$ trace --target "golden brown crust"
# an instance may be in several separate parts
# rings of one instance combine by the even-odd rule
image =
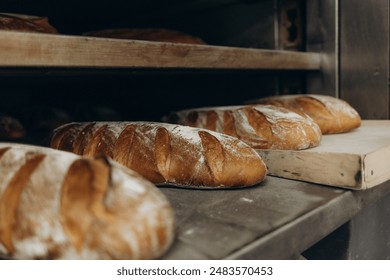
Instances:
[[[51,149],[24,145],[0,143],[0,254],[19,259],[45,259],[49,258],[62,259],[150,259],[159,257],[171,246],[174,236],[174,213],[167,200],[157,188],[136,173],[106,158],[83,158],[77,155]]]
[[[0,30],[9,30],[16,31],[33,32],[44,33],[57,34],[58,32],[49,22],[47,17],[42,17],[25,15],[15,14],[6,14],[0,13]]]
[[[85,127],[85,129],[78,135],[79,139],[77,139],[73,142],[77,143],[77,144],[73,146],[73,152],[79,155],[81,155],[85,154],[85,149],[87,148],[88,144],[88,143],[85,139],[90,137],[95,132],[94,125],[95,127],[95,123],[90,123],[89,125]],[[90,135],[86,137],[83,135],[87,134]],[[60,140],[61,138],[60,136],[56,139]]]
[[[91,229],[93,223],[99,222],[102,223],[110,223],[116,219],[107,210],[104,204],[104,199],[108,192],[110,169],[108,162],[101,160],[78,159],[70,167],[66,176],[62,187],[61,204],[61,208],[62,224],[70,239],[77,251],[80,251]]]
[[[214,111],[210,111],[206,113],[208,114],[207,115],[206,124],[204,128],[207,129],[214,131],[216,130],[217,123],[218,117],[217,113],[213,112]]]
[[[136,124],[131,124],[126,126],[120,134],[117,141],[113,147],[114,153],[113,159],[126,166],[134,170],[152,182],[157,184],[165,182],[165,180],[163,176],[156,167],[157,163],[154,149],[148,148],[154,144],[154,138],[144,137],[145,128],[138,128]]]
[[[31,175],[38,166],[45,156],[41,154],[35,154],[37,155],[32,155],[27,159],[25,163],[15,174],[9,182],[7,187],[0,197],[0,243],[4,245],[8,251],[12,254],[14,253],[15,249],[12,239],[14,229],[16,222],[15,220],[17,208],[20,200],[20,197],[27,182],[30,178]]]
[[[347,132],[361,126],[361,119],[357,111],[346,102],[343,100],[329,96],[321,95],[287,95],[285,96],[275,96],[258,99],[250,102],[250,103],[267,104],[278,106],[290,109],[302,115],[309,115],[319,126],[323,134],[327,134]]]
[[[209,131],[182,126],[159,123],[137,122],[117,122],[105,123],[95,123],[99,129],[93,134],[85,133],[89,123],[80,123],[58,128],[53,135],[51,146],[57,149],[67,149],[70,142],[62,136],[68,134],[63,131],[70,129],[73,135],[68,136],[77,151],[78,141],[86,141],[79,136],[82,131],[89,142],[105,147],[104,153],[112,156],[114,160],[136,171],[149,180],[157,184],[170,184],[193,187],[238,187],[254,185],[264,180],[266,173],[266,167],[259,155],[251,148],[238,139]],[[84,152],[89,155],[96,153],[90,149]],[[101,130],[111,137],[102,137]]]
[[[56,134],[56,138],[52,140],[52,145],[59,145],[60,142],[61,144],[63,152],[64,151],[73,151],[73,144],[74,140],[73,138],[77,136],[73,133],[71,132],[76,131],[77,131],[77,127],[75,124],[71,123],[63,126],[67,126],[67,129],[62,130],[61,132]]]
[[[203,40],[198,37],[180,32],[173,30],[166,29],[160,28],[125,28],[121,29],[108,29],[96,31],[85,33],[85,35],[89,36],[109,38],[123,39],[142,40],[149,41],[168,42],[175,43],[198,44],[206,44]]]
[[[171,140],[169,132],[164,128],[158,128],[156,133],[155,142],[156,143],[160,143],[155,146],[155,153],[157,169],[162,176],[162,178],[169,178],[171,179],[167,179],[170,180],[175,179],[170,177],[170,167],[172,162],[171,157],[172,151],[171,144]]]
[[[122,132],[117,139],[116,144],[113,150],[113,156],[118,163],[125,165],[131,163],[133,158],[133,154],[130,151],[133,149],[135,140],[135,130],[136,130],[135,126],[129,125]],[[62,150],[62,145],[60,144],[53,143],[57,137],[57,131],[59,134],[61,130],[67,130],[63,127],[56,130],[54,135],[52,139],[52,147],[58,149]],[[93,133],[85,136],[81,135],[83,141],[87,142],[93,137]],[[159,179],[155,179],[151,181],[157,181],[162,180],[160,176]],[[79,143],[75,140],[74,144],[75,146]],[[83,130],[85,130],[88,126],[87,124]],[[137,161],[137,159],[134,160]]]
[[[320,143],[321,137],[321,132],[318,126],[308,117],[297,114],[290,110],[270,105],[250,105],[246,106],[230,106],[220,107],[198,108],[180,111],[173,113],[165,119],[168,121],[176,121],[178,124],[211,129],[221,133],[236,137],[255,149],[304,149],[316,146]],[[212,120],[209,119],[212,115]],[[210,122],[213,124],[211,127]]]
[[[272,125],[270,122],[262,112],[251,107],[247,107],[242,110],[244,111],[249,124],[255,131],[256,135],[261,135],[265,139],[269,139],[273,142],[277,142],[274,139],[274,134],[272,129]],[[268,141],[265,141],[260,139],[259,146],[255,148],[269,148],[268,145]],[[245,142],[249,142],[252,140],[248,139],[247,140],[247,135],[248,134],[244,133],[239,134],[241,135]],[[291,146],[295,147],[295,145]]]
[[[6,147],[4,148],[0,148],[0,160],[1,158],[10,148],[11,147]]]
[[[107,156],[111,158],[113,157],[113,151],[111,148],[115,142],[116,141],[116,137],[108,130],[107,131],[107,126],[102,126],[94,133],[92,138],[85,148],[84,153],[85,155],[96,156],[103,155]],[[100,141],[100,139],[105,139],[105,141]],[[73,151],[73,148],[72,150],[69,151]]]
[[[226,111],[224,112],[222,130],[228,135],[238,138],[238,136],[235,125],[234,121],[234,117],[232,112],[230,111]]]

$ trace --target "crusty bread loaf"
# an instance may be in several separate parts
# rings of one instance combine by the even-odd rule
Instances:
[[[27,32],[50,33],[55,34],[59,32],[49,23],[49,22],[47,17],[34,16],[17,14],[0,13],[0,30],[4,30],[21,31]]]
[[[175,43],[198,44],[206,44],[201,38],[173,30],[166,29],[160,28],[124,28],[120,29],[108,29],[88,32],[83,35],[89,36],[109,38],[124,39],[140,40],[149,41],[168,42]]]
[[[72,123],[56,129],[52,138],[51,145],[54,148],[73,152],[77,154],[94,156],[92,155],[103,154],[136,171],[152,182],[158,184],[172,184],[181,186],[200,187],[237,187],[254,185],[264,180],[266,173],[266,168],[261,158],[254,150],[238,139],[210,131],[177,125],[147,122],[96,122],[92,123]]]
[[[147,259],[160,257],[171,244],[174,237],[174,219],[173,210],[163,194],[152,184],[136,173],[106,158],[86,158],[54,149],[25,145],[0,143],[0,254],[17,259]]]
[[[361,119],[357,111],[349,104],[345,101],[334,97],[322,95],[308,94],[310,95],[285,95],[268,97],[250,101],[247,103],[258,104],[268,104],[287,108],[301,114],[306,114],[312,118],[319,126],[323,134],[327,134],[347,132],[360,126],[361,122]]]
[[[24,137],[25,135],[25,130],[22,124],[16,119],[10,116],[4,114],[0,114],[0,140],[6,140],[19,139]]]
[[[320,143],[321,137],[321,133],[319,128],[310,118],[301,116],[289,110],[273,106],[259,105],[253,106],[233,106],[219,107],[199,108],[180,111],[172,113],[163,120],[175,123],[208,129],[236,137],[256,149],[303,149],[316,146]]]

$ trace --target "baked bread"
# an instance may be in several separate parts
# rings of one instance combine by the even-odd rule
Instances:
[[[22,31],[27,32],[49,33],[53,34],[57,34],[58,32],[49,22],[47,17],[34,16],[17,14],[0,13],[0,30]]]
[[[319,145],[321,138],[321,133],[319,128],[310,118],[299,115],[289,110],[275,106],[257,105],[252,106],[236,106],[214,107],[192,109],[175,112],[164,118],[165,121],[196,127],[201,127],[236,137],[256,149],[289,149],[293,150],[310,148]]]
[[[163,194],[152,184],[136,173],[106,158],[87,158],[52,149],[26,145],[0,143],[0,254],[15,259],[148,259],[160,257],[172,243],[174,236],[174,217],[173,210]]]
[[[302,115],[306,114],[312,118],[319,126],[323,134],[329,134],[347,132],[360,126],[361,124],[361,119],[357,111],[349,104],[345,101],[334,97],[322,95],[308,94],[310,95],[287,95],[267,97],[248,102],[254,104],[269,104],[290,109]]]
[[[266,167],[259,155],[251,148],[238,139],[210,131],[183,126],[169,124],[148,122],[92,122],[90,123],[72,123],[58,128],[54,132],[51,142],[51,147],[62,150],[70,151],[77,154],[93,156],[103,154],[112,158],[116,161],[136,171],[155,184],[169,184],[187,187],[234,187],[251,186],[264,180],[266,173]]]
[[[123,39],[140,40],[149,41],[168,42],[175,43],[198,44],[206,44],[201,38],[173,30],[166,29],[160,28],[124,28],[120,29],[108,29],[89,32],[85,33],[84,35],[88,36],[110,38]]]
[[[0,114],[0,140],[9,140],[20,139],[24,137],[25,135],[25,130],[22,124],[16,119],[10,116],[6,115]]]

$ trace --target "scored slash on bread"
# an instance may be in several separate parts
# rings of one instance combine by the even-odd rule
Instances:
[[[320,142],[322,134],[318,126],[313,120],[308,117],[302,116],[290,110],[270,105],[248,105],[242,106],[208,107],[191,109],[174,112],[164,118],[165,121],[196,127],[203,128],[226,134],[237,138],[243,141],[253,148],[258,149],[277,149],[290,150],[304,149],[317,146]]]
[[[107,158],[88,158],[48,148],[16,144],[0,143],[0,254],[17,259],[153,259],[162,256],[172,244],[174,238],[175,226],[173,210],[164,195],[152,184],[133,171]]]
[[[118,162],[136,171],[147,179],[156,184],[169,184],[186,187],[198,187],[211,188],[252,186],[264,180],[266,173],[266,167],[260,156],[250,147],[236,138],[210,131],[178,125],[149,122],[94,122],[92,123],[71,123],[58,128],[54,131],[51,142],[51,147],[76,153],[76,154],[92,156],[102,154],[108,156]]]

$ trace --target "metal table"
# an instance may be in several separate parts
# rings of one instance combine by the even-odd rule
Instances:
[[[389,181],[367,190],[354,191],[268,176],[264,182],[251,188],[228,190],[200,190],[163,187],[162,190],[174,207],[177,219],[177,236],[174,244],[163,259],[296,259],[302,256],[311,259],[390,259],[390,185]]]

